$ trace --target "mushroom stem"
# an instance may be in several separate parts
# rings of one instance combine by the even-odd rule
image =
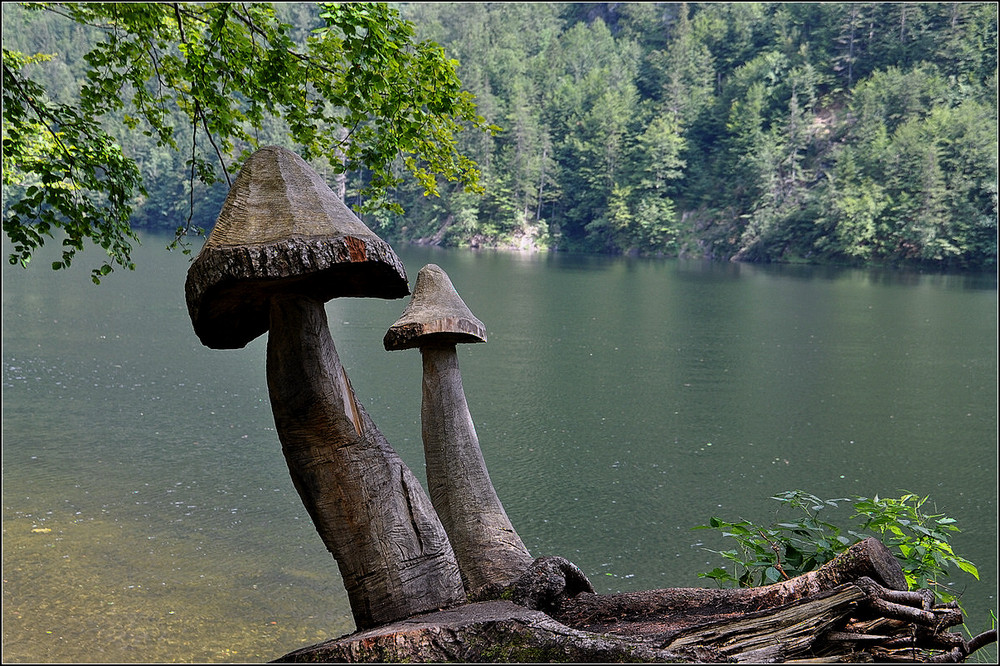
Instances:
[[[331,337],[323,304],[307,296],[272,295],[267,353],[267,381],[276,427],[292,480],[323,541],[336,560],[345,583],[357,627],[365,629],[424,612],[463,603],[466,598],[455,557],[447,535],[418,481],[399,457],[355,397]]]
[[[518,578],[532,562],[532,558],[507,516],[490,479],[464,393],[455,344],[427,344],[421,347],[423,366],[421,421],[428,483],[431,500],[451,540],[467,590],[472,594],[488,585],[505,585]]]

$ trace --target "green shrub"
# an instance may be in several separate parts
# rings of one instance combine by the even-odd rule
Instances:
[[[781,492],[771,498],[791,509],[792,518],[764,526],[745,520],[729,522],[713,516],[708,524],[694,529],[714,529],[737,542],[738,548],[723,551],[706,549],[721,556],[729,562],[733,569],[719,567],[698,576],[711,579],[721,586],[732,585],[751,587],[769,584],[814,570],[854,544],[871,536],[879,538],[899,560],[910,589],[931,588],[940,602],[956,601],[956,597],[943,583],[953,565],[979,579],[976,565],[955,554],[949,542],[951,534],[960,531],[955,520],[942,514],[924,514],[923,508],[929,498],[907,492],[899,499],[854,497],[823,500],[802,490]],[[820,517],[821,512],[849,503],[854,510],[849,519],[859,521],[855,529],[844,529]]]

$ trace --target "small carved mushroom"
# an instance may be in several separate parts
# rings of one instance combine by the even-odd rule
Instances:
[[[438,265],[428,264],[419,271],[411,300],[398,320],[388,329],[383,342],[387,351],[420,347],[423,363],[421,419],[427,478],[431,500],[451,540],[467,590],[472,595],[487,586],[505,585],[517,579],[532,562],[532,558],[508,518],[490,480],[464,393],[456,348],[457,343],[486,342],[486,327],[473,315],[456,291],[446,273]]]
[[[339,564],[357,625],[362,629],[463,602],[466,598],[455,557],[444,529],[418,481],[385,439],[354,394],[329,332],[324,303],[331,298],[346,296],[397,298],[409,293],[404,268],[392,248],[369,230],[333,193],[318,174],[297,155],[280,147],[265,147],[246,161],[224,204],[213,232],[188,271],[186,290],[188,308],[197,336],[210,348],[240,348],[267,330],[267,381],[276,428],[294,484],[324,542]]]

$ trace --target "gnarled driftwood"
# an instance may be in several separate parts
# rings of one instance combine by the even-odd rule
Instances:
[[[961,611],[951,605],[935,606],[928,594],[899,590],[902,573],[886,547],[871,538],[856,545],[816,571],[771,586],[728,590],[681,588],[602,596],[587,590],[578,569],[562,558],[538,558],[518,582],[497,592],[510,601],[480,601],[416,617],[290,652],[278,662],[432,661],[499,662],[607,662],[638,661],[775,663],[802,660],[833,662],[906,661],[961,661],[978,648],[997,639],[992,631],[968,641],[945,629],[963,623]]]

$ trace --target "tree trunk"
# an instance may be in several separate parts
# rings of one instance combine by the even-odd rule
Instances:
[[[693,588],[658,590],[620,595],[598,595],[583,591],[579,570],[561,558],[541,558],[503,595],[512,601],[479,602],[417,617],[297,650],[275,660],[281,662],[443,662],[611,662],[634,661],[706,662],[859,661],[961,661],[977,649],[996,640],[995,630],[966,641],[959,635],[942,630],[962,623],[961,611],[951,606],[933,607],[932,595],[891,589],[885,585],[897,585],[903,573],[882,544],[872,539],[856,545],[817,571],[768,587],[724,590]]]
[[[867,578],[891,590],[906,590],[906,582],[899,565],[887,548],[876,539],[868,539],[857,544],[819,569],[775,584],[760,587],[731,589],[689,588],[672,588],[611,595],[581,594],[563,600],[550,614],[565,624],[590,631],[645,635],[661,635],[767,608],[774,608],[819,595],[844,584]]]
[[[716,662],[725,660],[716,651],[709,649],[671,651],[658,648],[651,641],[578,631],[557,622],[542,612],[529,610],[508,601],[491,601],[468,604],[454,609],[427,614],[294,651],[274,661],[289,663],[364,663],[397,662],[535,663],[546,662],[605,663],[629,661],[670,662]]]
[[[472,596],[486,586],[504,586],[516,580],[532,562],[532,558],[507,516],[490,479],[464,392],[455,344],[425,346],[421,348],[423,368],[421,420],[429,491],[432,502],[451,541],[467,589]]]
[[[395,452],[356,399],[329,332],[323,303],[303,296],[273,296],[267,352],[268,387],[278,436],[295,486],[324,543],[336,559],[347,590],[357,627],[363,629],[464,602],[466,598],[454,554],[440,521],[416,478]]]
[[[347,143],[349,142],[349,133],[346,127],[338,127],[335,132],[339,145],[335,152],[340,162],[342,167],[346,160]],[[345,170],[344,172],[334,173],[332,189],[337,198],[346,204],[346,196],[347,174]]]

